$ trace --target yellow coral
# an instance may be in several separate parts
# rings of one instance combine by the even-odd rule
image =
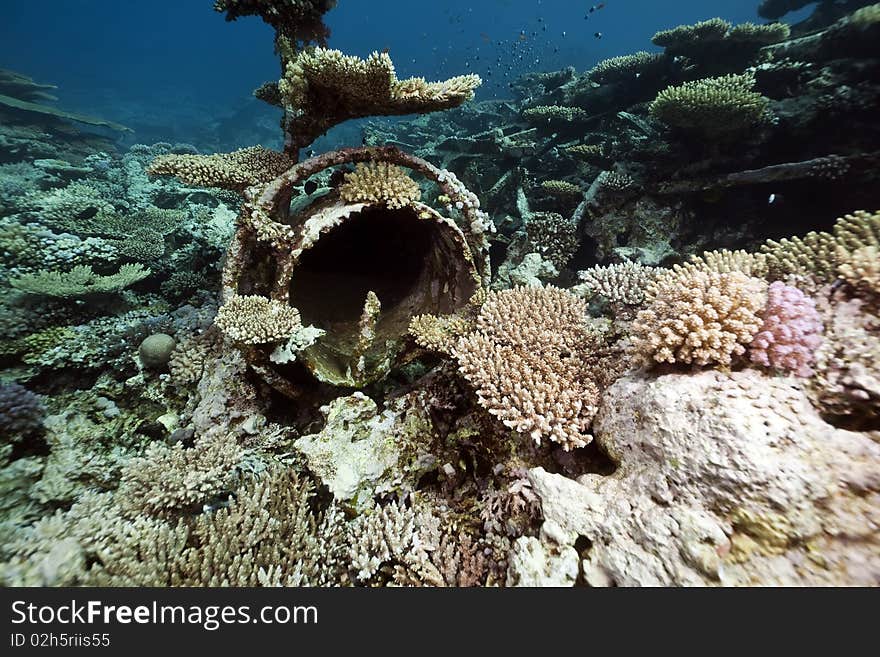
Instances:
[[[340,194],[345,201],[351,203],[385,203],[388,208],[397,209],[407,206],[421,199],[421,191],[417,183],[409,177],[401,167],[385,162],[357,163],[355,171],[346,174],[343,183],[340,187]]]

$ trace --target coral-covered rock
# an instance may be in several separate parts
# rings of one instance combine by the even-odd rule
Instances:
[[[395,421],[395,414],[390,411],[379,413],[375,403],[367,396],[358,392],[350,396],[337,399],[321,409],[326,417],[326,423],[321,432],[299,438],[294,444],[295,449],[304,454],[311,469],[331,491],[337,500],[350,502],[357,506],[369,505],[377,488],[390,488],[394,475],[394,469],[399,459],[399,451],[391,437],[394,433],[391,428]]]
[[[705,372],[695,375],[668,375],[657,378],[624,377],[607,390],[594,425],[596,440],[619,466],[613,476],[584,475],[576,481],[536,468],[528,476],[541,501],[544,520],[541,537],[547,549],[574,545],[579,536],[587,538],[590,546],[581,554],[584,579],[594,585],[760,585],[875,584],[880,576],[880,480],[876,466],[880,448],[868,435],[835,429],[821,420],[798,385],[750,370],[731,374]]]

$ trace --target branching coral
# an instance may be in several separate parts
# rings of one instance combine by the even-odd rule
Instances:
[[[731,28],[726,37],[727,40],[740,43],[747,43],[759,46],[769,45],[783,41],[789,38],[791,31],[789,25],[784,23],[776,23],[761,25],[748,22],[749,23],[739,24]]]
[[[861,250],[865,248],[880,248],[880,212],[869,213],[861,210],[837,219],[832,232],[810,232],[803,238],[794,237],[777,241],[769,239],[760,249],[766,256],[770,278],[781,279],[792,276],[815,286],[835,281],[838,276],[854,284],[854,289],[864,291],[867,285],[857,280],[860,276],[857,272],[868,266],[864,273],[870,278],[870,262],[863,262],[863,258],[871,253]]]
[[[291,167],[294,162],[285,154],[263,148],[259,146],[238,149],[231,153],[206,155],[176,154],[161,155],[155,158],[148,168],[147,173],[151,175],[173,175],[186,184],[227,189],[240,192],[253,185],[269,182]]]
[[[579,107],[554,106],[536,106],[525,109],[522,114],[523,118],[532,123],[539,124],[548,124],[569,123],[585,119],[589,117],[589,113]]]
[[[104,276],[96,274],[90,266],[77,266],[66,272],[41,270],[32,274],[25,274],[9,281],[12,287],[28,294],[61,298],[65,299],[81,297],[93,294],[101,294],[117,292],[149,276],[151,271],[138,264],[123,264],[116,274]]]
[[[734,26],[718,17],[691,25],[683,25],[656,33],[652,39],[654,44],[665,48],[667,54],[688,56],[696,59],[729,54],[738,52],[747,57],[753,55],[760,47],[786,40],[790,35],[790,29],[788,25],[781,23],[762,25],[751,23],[745,23]]]
[[[342,515],[332,506],[322,515],[313,511],[309,503],[314,491],[309,482],[275,463],[260,478],[254,478],[239,487],[227,505],[193,518],[170,521],[142,514],[130,519],[112,501],[111,495],[87,493],[69,510],[39,521],[12,546],[14,557],[0,566],[0,580],[7,585],[176,586],[324,586],[341,583],[346,547]]]
[[[838,255],[841,262],[838,270],[839,276],[860,294],[869,297],[880,298],[880,249],[876,246],[865,246],[850,252],[844,251]]]
[[[592,81],[602,84],[620,82],[630,80],[642,75],[647,74],[659,69],[668,60],[661,54],[641,51],[635,53],[603,60],[587,73],[587,77]]]
[[[350,557],[357,581],[368,582],[375,579],[384,568],[387,576],[398,585],[444,585],[444,580],[430,558],[431,552],[440,547],[440,536],[439,521],[426,510],[416,510],[393,502],[384,506],[378,506],[370,513],[363,514],[354,521],[351,531]]]
[[[742,250],[731,251],[726,249],[707,251],[699,256],[691,256],[690,261],[683,265],[676,265],[674,269],[693,269],[721,273],[740,272],[749,276],[760,278],[764,278],[768,272],[766,256],[760,253],[752,253]]]
[[[292,135],[297,146],[305,146],[331,127],[346,120],[368,116],[424,113],[452,108],[472,98],[474,89],[482,83],[478,75],[463,75],[439,82],[430,83],[421,78],[397,79],[393,63],[387,53],[374,52],[366,60],[337,51],[319,47],[299,54],[287,64],[279,89],[282,103],[289,110]]]
[[[552,195],[564,199],[571,199],[583,197],[583,190],[577,185],[561,180],[549,180],[541,183],[541,188]]]
[[[476,389],[479,403],[507,426],[529,436],[538,443],[545,437],[560,444],[567,450],[585,445],[591,440],[586,431],[596,410],[598,389],[592,377],[590,352],[596,341],[586,322],[586,303],[565,290],[548,287],[544,288],[520,288],[490,293],[477,319],[475,331],[459,340],[454,351],[460,365],[460,372]]]
[[[549,212],[535,212],[529,216],[525,226],[528,239],[533,251],[540,253],[543,257],[551,261],[557,269],[562,269],[569,261],[578,247],[577,230],[577,223],[557,213]],[[582,192],[577,187],[578,195]]]
[[[731,138],[767,121],[769,117],[769,100],[752,89],[755,81],[751,74],[742,74],[703,79],[676,86],[671,86],[660,92],[650,106],[650,111],[655,117],[672,126],[709,138]]]
[[[160,442],[151,443],[142,457],[133,458],[124,468],[118,494],[120,505],[130,513],[145,513],[160,516],[188,513],[200,510],[202,505],[228,495],[234,488],[238,474],[236,470],[244,453],[237,443],[235,437],[228,434],[216,434],[198,439],[193,447],[187,449],[180,443],[170,447]]]
[[[421,200],[421,191],[418,184],[407,175],[403,168],[386,162],[357,163],[355,170],[346,174],[343,183],[339,189],[341,197],[349,203],[384,203],[390,209],[399,209]]]
[[[303,328],[298,310],[285,304],[259,296],[249,296],[235,295],[219,308],[214,322],[226,336],[237,342],[248,344],[263,344],[287,340]]]
[[[656,277],[658,272],[656,268],[645,266],[639,263],[627,261],[623,263],[604,266],[597,266],[579,272],[579,276],[588,290],[592,293],[603,297],[613,303],[636,306],[644,302],[646,290]]]
[[[720,273],[695,270],[685,270],[678,272],[671,272],[659,277],[649,289],[647,307],[639,312],[632,326],[632,342],[634,355],[647,365],[664,362],[703,365],[730,365],[735,356],[742,355],[762,325],[760,314],[766,298],[766,283],[738,272]]]
[[[565,149],[567,153],[579,159],[589,161],[596,158],[600,158],[605,156],[605,147],[601,144],[579,144]]]
[[[749,346],[749,356],[752,361],[759,364],[792,373],[800,377],[810,376],[813,372],[810,366],[814,359],[816,351],[822,343],[822,323],[814,302],[799,289],[777,281],[769,285],[767,303],[762,313],[763,324]]]
[[[451,355],[455,345],[460,337],[472,330],[471,322],[459,315],[448,315],[440,316],[428,314],[414,316],[409,325],[409,332],[413,337],[418,345],[426,349],[447,355]]]

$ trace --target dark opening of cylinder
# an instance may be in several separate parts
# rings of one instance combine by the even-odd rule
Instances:
[[[415,220],[409,210],[388,210],[381,208],[369,208],[350,217],[341,225],[321,237],[315,246],[304,253],[296,269],[291,286],[291,303],[299,309],[305,321],[340,322],[357,322],[361,315],[367,293],[371,290],[378,296],[383,308],[390,308],[402,302],[420,282],[427,263],[435,231],[433,222]]]
[[[411,207],[393,210],[380,206],[369,206],[346,217],[343,222],[320,236],[315,244],[303,253],[293,271],[289,289],[291,305],[299,309],[304,323],[316,325],[326,331],[316,348],[324,354],[320,359],[336,361],[341,371],[345,371],[347,355],[353,355],[360,331],[359,323],[369,291],[376,293],[381,305],[372,355],[377,356],[406,333],[411,317],[421,313],[448,314],[465,305],[476,289],[473,264],[459,232],[434,217],[423,218]]]

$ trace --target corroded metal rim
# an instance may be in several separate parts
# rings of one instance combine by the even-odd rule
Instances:
[[[488,242],[483,234],[475,234],[469,227],[480,220],[478,209],[465,202],[466,189],[450,174],[428,162],[392,146],[347,148],[323,154],[297,164],[267,185],[251,187],[245,193],[245,200],[238,218],[238,226],[227,250],[222,276],[221,299],[224,302],[237,292],[243,275],[250,263],[250,256],[259,243],[269,246],[276,266],[274,280],[266,280],[263,294],[287,303],[287,285],[295,269],[301,247],[302,235],[296,230],[300,226],[278,221],[279,217],[286,215],[293,187],[313,175],[329,168],[345,164],[365,162],[386,162],[417,171],[437,184],[440,190],[457,206],[467,223],[466,227],[458,226],[465,240],[479,279],[478,286],[488,287],[490,276]],[[298,396],[296,389],[272,366],[265,349],[250,345],[241,351],[255,372],[268,384],[289,398]],[[434,216],[441,216],[432,209]]]

